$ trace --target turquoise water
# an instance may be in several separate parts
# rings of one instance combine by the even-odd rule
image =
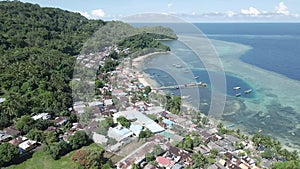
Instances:
[[[268,134],[278,138],[285,143],[289,143],[295,148],[299,149],[300,131],[299,118],[300,120],[300,106],[298,102],[300,101],[300,82],[277,73],[266,70],[241,61],[240,57],[244,56],[254,49],[253,46],[249,46],[238,43],[232,43],[227,41],[211,40],[213,44],[225,70],[226,90],[223,94],[227,97],[224,110],[220,119],[226,124],[234,124],[234,127],[242,129],[245,132],[252,134],[262,130],[263,134]],[[220,74],[223,72],[211,71],[209,76],[207,72],[214,66],[209,67],[205,67],[200,58],[188,47],[180,42],[180,37],[178,41],[173,41],[163,42],[171,47],[171,54],[163,54],[148,58],[145,62],[144,71],[160,84],[164,86],[187,83],[195,81],[203,81],[208,84],[207,88],[175,90],[168,90],[167,92],[175,95],[188,96],[192,97],[186,101],[197,106],[201,112],[207,114],[211,108],[211,92],[217,90],[211,82],[211,74]],[[253,89],[252,93],[245,95],[243,91],[249,89]],[[236,86],[242,87],[239,91],[232,90]],[[234,97],[237,92],[241,92],[241,97]],[[190,37],[191,41],[197,41],[194,37]],[[180,64],[180,67],[173,66]]]

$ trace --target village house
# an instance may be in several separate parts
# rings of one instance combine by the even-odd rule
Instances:
[[[29,152],[31,150],[37,147],[38,145],[36,141],[31,140],[27,140],[25,141],[21,143],[20,143],[18,147],[25,151],[25,152]]]
[[[51,118],[51,117],[52,116],[47,113],[42,113],[38,114],[34,116],[31,117],[35,120],[39,120],[39,119],[43,120],[47,120]]]
[[[185,166],[189,166],[193,164],[190,153],[184,150],[180,149],[176,147],[171,146],[169,150],[162,156],[166,158],[167,158],[175,162],[174,164],[178,163]]]
[[[154,121],[148,117],[144,114],[134,109],[129,109],[125,111],[116,112],[118,113],[113,114],[114,120],[115,121],[117,121],[117,118],[121,116],[123,116],[129,120],[135,120],[135,123],[145,127],[149,129],[152,133],[158,133],[164,131],[165,129],[159,125]]]
[[[9,141],[9,143],[13,145],[18,147],[19,145],[20,144],[25,141],[28,140],[27,138],[22,136],[19,136]]]
[[[117,168],[118,169],[131,169],[132,164],[140,164],[145,158],[146,153],[151,153],[153,151],[153,147],[158,144],[154,142],[147,142],[141,146],[121,160],[116,164]]]
[[[10,127],[4,128],[3,131],[5,134],[9,135],[14,138],[20,135],[22,133],[20,131],[11,126]]]
[[[0,132],[0,144],[4,142],[6,142],[12,139],[12,136],[4,133],[1,131]]]
[[[66,117],[56,117],[54,121],[55,121],[56,126],[60,127],[66,124],[67,122],[68,121]]]

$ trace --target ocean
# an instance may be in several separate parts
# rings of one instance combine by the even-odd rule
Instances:
[[[165,92],[175,95],[186,96],[184,101],[198,108],[200,112],[210,115],[212,110],[218,114],[218,118],[226,125],[238,128],[247,133],[252,134],[262,131],[262,133],[270,135],[280,140],[288,147],[300,150],[300,103],[300,24],[296,23],[197,23],[191,32],[189,32],[181,26],[176,32],[179,36],[179,40],[165,41],[162,42],[171,47],[171,54],[162,54],[147,58],[144,64],[143,71],[146,73],[161,86],[166,86],[196,82],[203,82],[207,83],[207,87],[198,89],[165,90]],[[203,33],[197,40],[195,28],[201,30]],[[242,89],[236,90],[232,89],[239,86]],[[251,88],[252,93],[244,93]],[[209,40],[202,40],[206,36]],[[239,97],[235,97],[238,93]]]
[[[220,40],[231,42],[235,42],[253,47],[253,49],[241,56],[241,61],[254,65],[263,69],[269,70],[299,81],[300,79],[300,23],[234,23],[236,24],[228,23],[204,24],[195,24],[200,30],[210,38]]]

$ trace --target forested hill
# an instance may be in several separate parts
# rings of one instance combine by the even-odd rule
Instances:
[[[70,106],[72,102],[71,93],[69,82],[72,76],[73,67],[75,60],[72,56],[80,52],[84,42],[98,29],[106,23],[100,20],[89,20],[79,14],[52,8],[41,8],[40,6],[16,1],[12,2],[2,1],[0,4],[0,9],[1,13],[0,18],[0,97],[6,98],[6,102],[0,103],[0,128],[9,125],[13,119],[22,115],[27,114],[46,112],[56,114]]]
[[[29,3],[13,2],[0,2],[0,8],[1,12],[0,19],[1,25],[0,29],[1,33],[1,48],[6,49],[30,47],[42,47],[57,50],[67,54],[74,55],[79,53],[83,42],[97,30],[100,26],[104,25],[104,22],[100,20],[89,20],[78,13],[75,13],[59,9],[49,8],[42,8],[38,5],[34,5]]]
[[[159,27],[151,27],[135,28],[128,24],[119,21],[105,22],[101,20],[90,20],[76,13],[54,8],[43,8],[37,5],[15,1],[0,1],[0,97],[7,100],[0,104],[0,128],[10,125],[14,119],[28,114],[30,115],[44,112],[53,115],[57,115],[72,105],[71,89],[69,83],[72,77],[75,60],[73,56],[82,53],[98,52],[104,47],[120,42],[122,43],[123,47],[129,48],[138,54],[139,50],[144,50],[141,52],[149,52],[154,47],[161,51],[170,49],[155,40],[164,38],[173,39],[177,38],[176,34],[169,28]],[[126,40],[122,40],[136,34],[142,34]],[[146,45],[141,45],[137,43],[147,41]]]

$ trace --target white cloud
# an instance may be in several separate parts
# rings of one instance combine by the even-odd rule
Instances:
[[[285,15],[289,15],[290,13],[287,6],[283,3],[285,2],[281,2],[274,8],[276,9],[276,13]]]
[[[243,9],[241,10],[241,14],[246,15],[255,16],[257,16],[262,13],[257,9],[253,7],[249,7],[248,9]]]
[[[93,17],[99,19],[99,18],[103,18],[105,16],[105,12],[101,9],[95,9],[97,10],[93,10],[91,13]]]
[[[236,14],[232,11],[227,11],[226,14],[228,17],[231,17],[235,15]]]
[[[83,16],[87,18],[91,18],[90,17],[89,13],[85,11],[86,12],[79,11],[79,13]]]
[[[170,8],[174,5],[172,3],[168,3],[167,6],[169,8]]]

